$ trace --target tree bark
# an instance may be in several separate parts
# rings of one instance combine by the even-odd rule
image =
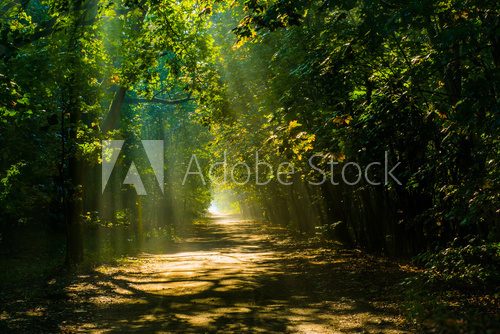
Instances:
[[[122,86],[116,91],[107,115],[100,129],[105,133],[110,131],[119,127],[120,118],[120,114],[122,107],[124,103],[127,90],[128,89]]]

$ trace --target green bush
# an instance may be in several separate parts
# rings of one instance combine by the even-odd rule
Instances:
[[[476,239],[472,239],[466,244],[461,246],[459,241],[455,240],[450,246],[436,253],[427,252],[417,256],[416,261],[423,266],[425,280],[430,283],[445,283],[451,287],[460,288],[464,288],[483,289],[487,287],[495,287],[500,286],[500,243],[488,243],[482,240]]]

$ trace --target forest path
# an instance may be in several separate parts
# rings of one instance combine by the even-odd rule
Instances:
[[[297,244],[280,229],[266,227],[259,223],[241,220],[228,216],[210,217],[203,223],[195,225],[173,249],[163,254],[144,253],[137,257],[129,258],[117,265],[100,267],[88,275],[82,275],[65,288],[69,298],[65,312],[71,313],[59,327],[63,332],[124,333],[132,332],[151,333],[216,333],[288,333],[405,333],[395,285],[405,274],[399,266],[352,251],[321,247],[309,243]]]

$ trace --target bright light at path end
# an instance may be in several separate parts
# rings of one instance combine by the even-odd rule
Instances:
[[[220,212],[217,206],[213,201],[208,209],[209,213],[214,214],[219,214]]]

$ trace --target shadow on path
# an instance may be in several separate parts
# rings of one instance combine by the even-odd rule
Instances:
[[[118,265],[100,267],[87,274],[76,277],[64,290],[64,296],[54,296],[65,301],[52,308],[47,316],[63,320],[53,332],[74,333],[254,333],[406,333],[399,311],[399,301],[394,286],[406,274],[396,265],[363,255],[358,252],[294,242],[280,229],[272,229],[261,224],[228,216],[210,217],[205,223],[194,226],[174,248],[165,253],[143,253],[136,257],[130,257]]]

